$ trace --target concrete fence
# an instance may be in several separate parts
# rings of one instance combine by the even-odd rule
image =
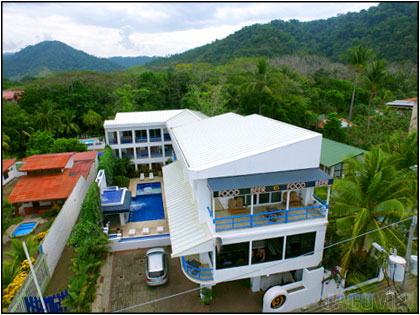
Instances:
[[[25,280],[14,298],[8,308],[7,313],[27,313],[27,311],[24,299],[27,296],[39,297],[33,278],[32,272],[30,272]],[[33,267],[34,267],[38,282],[42,292],[44,292],[48,285],[51,277],[51,275],[48,270],[47,261],[45,254],[40,254],[37,259]]]
[[[50,274],[52,275],[61,256],[73,228],[80,213],[82,203],[89,188],[89,187],[94,180],[96,175],[97,161],[91,165],[88,178],[85,180],[83,176],[80,177],[69,197],[68,197],[51,227],[41,246],[41,251],[47,256],[47,262]]]

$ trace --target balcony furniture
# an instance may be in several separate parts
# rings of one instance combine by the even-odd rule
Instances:
[[[143,236],[144,235],[148,235],[150,232],[149,228],[148,227],[144,227],[142,231]]]
[[[144,180],[145,178],[145,177],[144,173],[140,173],[140,180]]]
[[[264,216],[274,222],[277,222],[277,219],[274,217],[281,216],[281,213],[275,213],[271,214],[270,212],[273,212],[280,211],[280,209],[276,207],[272,207],[268,206],[266,207],[266,211],[269,213],[264,215]]]
[[[136,229],[130,229],[128,233],[128,236],[135,236],[136,232]]]
[[[188,264],[196,268],[199,268],[201,264],[201,263],[194,259],[193,259],[189,261],[188,260]]]
[[[247,209],[246,205],[244,208],[243,203],[243,199],[240,197],[235,200],[234,198],[229,199],[228,202],[228,210],[232,213],[238,213],[245,212]]]
[[[150,180],[154,179],[154,175],[153,172],[150,172],[149,174],[149,178]]]
[[[164,231],[164,227],[162,226],[157,226],[157,233],[163,233]]]
[[[289,197],[289,206],[301,205],[301,201],[302,201],[300,197],[298,196],[296,191],[291,191]],[[286,204],[287,202],[287,192],[284,192],[283,195],[283,203]]]

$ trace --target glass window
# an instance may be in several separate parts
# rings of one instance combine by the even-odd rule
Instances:
[[[266,262],[281,260],[283,255],[283,251],[284,237],[278,237],[280,238],[275,238],[263,240],[255,241],[252,242],[252,264],[257,264],[261,263]]]
[[[220,253],[216,254],[216,269],[222,269],[241,266],[248,265],[249,257],[249,242],[242,242],[244,243],[239,243],[227,245],[223,245],[222,249]]]
[[[272,193],[271,198],[271,202],[273,203],[277,202],[281,202],[281,192],[272,192],[271,195]]]
[[[269,193],[263,193],[265,194],[260,194],[259,197],[259,202],[260,204],[264,204],[269,203]]]
[[[305,254],[312,255],[314,250],[315,244],[316,232],[311,232],[309,233],[299,234],[295,235],[287,236],[286,241],[286,258],[291,258],[303,255]]]
[[[341,177],[343,173],[343,163],[338,163],[340,164],[335,165],[334,172],[334,177]]]

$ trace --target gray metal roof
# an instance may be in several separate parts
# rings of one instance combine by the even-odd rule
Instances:
[[[131,203],[131,194],[129,191],[125,193],[124,201],[123,204],[119,205],[111,206],[102,206],[102,210],[104,214],[111,214],[118,213],[129,212]]]
[[[213,191],[217,191],[265,186],[282,185],[290,183],[315,181],[324,180],[330,180],[333,178],[318,168],[311,168],[309,169],[264,173],[236,176],[213,178],[209,178],[208,183]]]

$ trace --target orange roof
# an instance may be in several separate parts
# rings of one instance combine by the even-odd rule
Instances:
[[[14,91],[2,91],[2,98],[3,98],[7,100],[12,100],[16,98],[21,98],[18,96],[24,92],[23,90],[16,90]]]
[[[405,99],[402,101],[410,101],[408,102],[413,101],[417,101],[418,99],[418,97],[414,97],[414,98]]]
[[[56,169],[60,169],[64,168],[67,163],[69,159],[74,153],[72,152],[70,153],[58,153],[54,154],[36,155],[24,159],[22,160],[27,162],[20,168],[20,171],[30,171],[43,170]]]
[[[2,173],[6,172],[11,166],[15,163],[16,159],[5,159],[3,160],[2,161]]]
[[[88,177],[91,166],[94,162],[95,161],[78,161],[76,162],[75,162],[71,170],[71,176],[75,176],[79,177],[80,175],[84,176],[85,180]]]
[[[46,174],[30,175],[21,177],[13,190],[9,196],[8,200],[13,203],[21,202],[42,201],[65,199],[69,196],[80,176],[70,177],[70,169],[66,169],[63,173],[59,172]]]
[[[97,155],[97,152],[95,151],[89,151],[85,152],[80,152],[76,153],[73,155],[73,159],[75,162],[78,161],[82,161],[95,160]]]

